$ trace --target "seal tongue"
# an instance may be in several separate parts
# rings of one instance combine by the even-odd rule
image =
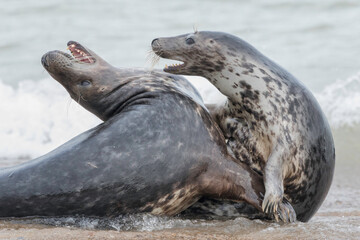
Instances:
[[[78,43],[74,41],[69,41],[67,45],[69,50],[76,60],[77,60],[84,63],[93,63],[96,61],[94,57],[81,45]]]

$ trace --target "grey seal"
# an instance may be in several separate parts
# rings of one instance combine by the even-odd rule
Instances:
[[[296,217],[300,221],[308,221],[316,212],[321,205],[327,194],[333,178],[335,159],[334,143],[329,125],[319,105],[313,95],[303,84],[287,71],[262,54],[252,46],[238,37],[226,33],[203,31],[172,37],[154,39],[152,45],[153,51],[161,57],[181,61],[183,64],[166,67],[164,71],[175,74],[194,75],[205,77],[227,97],[226,102],[211,108],[212,114],[224,133],[228,146],[236,157],[264,176],[265,194],[262,205],[263,211],[277,218],[280,212],[285,212],[290,219]],[[284,204],[284,198],[291,203]]]
[[[174,215],[189,207],[201,197],[226,199],[234,201],[245,201],[261,210],[261,194],[264,190],[261,176],[242,163],[237,162],[227,151],[224,137],[201,102],[201,98],[193,87],[187,82],[164,73],[139,71],[115,68],[90,50],[75,42],[69,42],[68,45],[74,56],[58,51],[47,52],[42,58],[42,64],[49,73],[64,86],[71,96],[90,111],[105,121],[101,124],[79,135],[53,151],[39,158],[17,166],[0,170],[0,217],[85,215],[90,216],[115,216],[122,214],[147,212],[158,215]]]

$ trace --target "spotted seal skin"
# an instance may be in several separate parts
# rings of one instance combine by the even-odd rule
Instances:
[[[264,183],[266,191],[262,205],[263,210],[277,219],[279,213],[286,213],[286,221],[296,218],[300,221],[308,221],[316,212],[327,195],[333,177],[335,161],[335,151],[331,131],[327,121],[319,105],[309,90],[293,76],[242,39],[226,33],[205,31],[182,35],[174,37],[153,39],[152,48],[159,56],[184,62],[181,65],[168,67],[163,70],[174,74],[193,75],[198,75],[206,78],[227,97],[226,102],[212,108],[212,114],[221,128],[228,142],[228,146],[233,152],[236,157],[264,176]]]
[[[115,68],[88,49],[75,42],[69,42],[68,46],[74,56],[58,51],[51,51],[43,56],[42,63],[51,76],[61,83],[75,100],[106,122],[81,134],[46,155],[21,165],[0,170],[0,217],[45,216],[60,216],[77,214],[96,216],[116,216],[120,214],[147,212],[159,215],[174,215],[189,207],[201,197],[228,199],[234,201],[246,201],[261,210],[261,200],[260,193],[265,191],[261,177],[244,164],[239,164],[228,154],[223,135],[201,103],[201,99],[193,87],[182,78],[177,78],[165,73],[141,71]]]

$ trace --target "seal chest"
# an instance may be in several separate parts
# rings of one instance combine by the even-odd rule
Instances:
[[[292,220],[297,213],[297,220],[308,221],[315,213],[323,201],[331,185],[334,168],[335,156],[334,144],[329,126],[317,102],[311,93],[292,75],[262,54],[249,44],[238,38],[229,34],[218,32],[195,32],[195,33],[166,38],[159,38],[153,41],[152,45],[153,49],[159,56],[183,62],[180,66],[164,68],[165,72],[188,75],[198,75],[206,78],[227,97],[226,102],[213,109],[211,113],[226,136],[228,146],[236,157],[264,176],[265,194],[262,207],[264,212],[270,214],[276,219],[280,216]]]

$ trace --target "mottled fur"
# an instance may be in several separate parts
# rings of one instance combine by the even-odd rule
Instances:
[[[295,210],[298,220],[307,221],[313,216],[325,198],[332,182],[335,160],[335,153],[333,140],[329,125],[316,100],[307,88],[288,72],[266,57],[246,42],[229,34],[217,32],[198,32],[169,38],[160,38],[153,41],[153,50],[160,53],[161,57],[182,61],[185,63],[179,67],[164,69],[169,73],[204,76],[228,98],[225,103],[220,104],[212,109],[212,115],[223,131],[229,147],[237,158],[249,165],[253,169],[264,176],[264,182],[266,190],[263,203],[263,211],[276,217],[284,211],[289,219]],[[291,203],[292,207],[287,202]]]

